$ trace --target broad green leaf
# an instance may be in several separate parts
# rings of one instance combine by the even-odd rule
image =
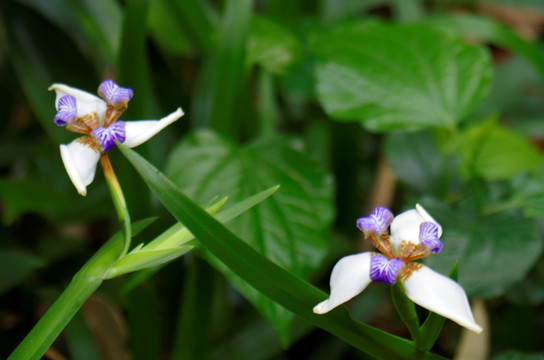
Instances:
[[[285,74],[302,59],[302,49],[299,41],[289,30],[269,19],[264,17],[254,17],[251,23],[249,36],[247,42],[247,52],[246,63],[250,66],[255,64],[263,67],[267,72],[279,75]]]
[[[512,185],[512,194],[511,198],[507,200],[507,204],[513,206],[521,208],[526,216],[531,217],[538,217],[544,215],[544,164],[541,164],[535,173],[523,173],[513,179],[511,183]]]
[[[520,217],[512,213],[502,212],[486,216],[479,216],[473,209],[463,206],[455,208],[434,204],[425,204],[425,208],[443,227],[443,234],[442,239],[444,247],[441,253],[426,259],[427,265],[440,272],[447,274],[454,262],[459,261],[459,282],[464,288],[469,296],[473,297],[488,298],[504,294],[507,289],[524,278],[540,255],[543,245],[534,220]]]
[[[241,148],[230,141],[209,131],[199,131],[180,143],[174,150],[167,165],[167,173],[176,185],[185,190],[198,201],[203,202],[214,196],[227,196],[236,201],[240,201],[258,190],[277,184],[282,185],[275,195],[232,223],[230,228],[249,242],[255,249],[286,269],[299,276],[306,277],[318,267],[327,251],[328,231],[333,218],[332,195],[332,179],[314,162],[290,147],[287,139],[277,136],[259,140]],[[247,284],[213,257],[208,257],[229,279],[280,331],[284,337],[287,333],[291,318],[290,314]]]
[[[482,101],[488,90],[492,72],[490,57],[482,47],[472,46],[431,27],[422,25],[397,25],[360,23],[337,28],[314,39],[311,47],[319,59],[315,70],[317,95],[322,106],[332,118],[342,121],[357,121],[371,131],[412,130],[434,127],[451,128],[465,117]]]
[[[433,138],[431,132],[419,132],[413,133],[399,132],[388,134],[385,140],[385,148],[388,162],[397,178],[408,185],[413,189],[421,193],[431,193],[439,187],[443,169],[443,160],[440,155]]]
[[[180,247],[160,250],[144,251],[137,251],[129,253],[125,255],[115,262],[109,270],[104,279],[109,279],[131,272],[157,266],[175,259],[193,249],[193,246],[182,246]]]
[[[480,40],[498,45],[518,54],[528,62],[544,77],[544,50],[538,45],[525,41],[510,28],[492,19],[475,15],[468,15],[463,15],[432,18],[428,22],[437,28],[439,28],[453,35],[458,36],[462,35],[479,38]]]
[[[325,294],[303,280],[280,267],[258,252],[207,213],[184,194],[164,175],[133,150],[122,145],[118,147],[137,170],[150,188],[171,213],[193,233],[201,243],[230,269],[258,290],[279,304],[315,325],[323,328],[360,350],[378,358],[430,360],[443,358],[434,354],[418,352],[410,342],[358,322],[351,317],[344,307],[340,307],[325,315],[318,315],[312,312],[313,306],[326,298]]]
[[[14,249],[10,250],[7,249],[0,252],[0,295],[10,290],[24,281],[36,270],[44,265],[41,259],[29,253]]]
[[[537,149],[524,138],[513,131],[498,125],[486,129],[487,131],[472,138],[470,130],[463,135],[462,146],[469,147],[472,151],[473,155],[472,164],[473,170],[478,174],[488,180],[496,180],[509,178],[523,171],[528,171],[535,170],[541,162],[541,157]]]

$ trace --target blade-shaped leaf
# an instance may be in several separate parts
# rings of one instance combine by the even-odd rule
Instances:
[[[442,357],[432,354],[418,352],[410,342],[358,322],[351,318],[345,308],[337,308],[325,316],[314,314],[312,310],[313,306],[326,298],[325,294],[298,277],[292,275],[259,253],[207,213],[184,194],[165,176],[135,152],[121,145],[120,149],[138,171],[146,183],[168,210],[194,234],[202,244],[234,272],[258,290],[283,306],[317,326],[321,327],[361,350],[377,358],[416,359],[442,359]]]
[[[290,147],[286,138],[277,136],[259,140],[242,149],[227,139],[208,131],[200,131],[179,144],[172,154],[167,167],[167,174],[180,188],[185,189],[197,200],[202,202],[214,196],[227,196],[234,200],[242,200],[257,190],[277,184],[282,186],[275,195],[233,222],[230,228],[249,242],[255,249],[286,269],[299,276],[306,277],[321,263],[328,246],[328,230],[332,221],[332,179],[318,165]],[[282,336],[286,336],[292,319],[291,314],[275,304],[236,276],[212,256],[208,256],[209,260],[259,309],[268,320],[274,323]]]
[[[127,254],[115,262],[109,270],[104,279],[109,279],[115,277],[131,272],[156,266],[170,261],[190,251],[194,247],[190,246],[183,246],[176,248],[171,248],[162,250],[146,251],[138,251]]]
[[[318,99],[332,118],[343,121],[360,121],[365,128],[374,131],[387,131],[395,129],[412,130],[433,127],[450,127],[457,123],[479,104],[488,91],[492,69],[490,58],[483,48],[469,45],[440,31],[424,25],[359,24],[339,28],[315,38],[312,47],[319,59],[316,69]]]

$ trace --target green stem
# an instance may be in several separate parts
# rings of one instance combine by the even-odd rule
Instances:
[[[104,276],[111,264],[119,258],[123,244],[123,237],[120,235],[116,235],[109,240],[81,269],[74,277],[70,284],[9,357],[8,360],[27,360],[40,359],[41,357],[70,321],[86,300],[100,285]]]
[[[131,241],[131,222],[130,217],[124,196],[122,190],[113,170],[107,154],[103,154],[101,157],[101,162],[106,181],[119,219],[123,225],[124,245],[123,250],[121,255],[125,255],[128,251]]]
[[[417,315],[414,303],[408,299],[404,292],[403,286],[399,283],[397,283],[393,286],[391,286],[391,294],[394,306],[399,316],[404,323],[407,327],[414,342],[417,348],[419,343],[421,339],[420,328],[419,320]]]
[[[92,279],[84,277],[74,279],[32,330],[18,346],[8,359],[11,360],[23,360],[40,359],[45,352],[87,299],[99,286],[103,281],[100,279]]]

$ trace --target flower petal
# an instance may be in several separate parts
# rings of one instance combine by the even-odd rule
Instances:
[[[356,223],[358,228],[365,233],[366,236],[373,234],[379,235],[387,233],[389,225],[393,219],[393,215],[390,210],[384,207],[376,207],[371,213],[368,217],[364,217],[357,219]]]
[[[418,212],[423,218],[425,222],[430,222],[436,224],[438,227],[438,238],[440,238],[442,234],[442,228],[438,222],[419,204],[416,204],[415,207]]]
[[[431,254],[437,254],[442,250],[443,246],[442,242],[439,239],[439,228],[436,224],[431,222],[426,221],[420,224],[420,242],[421,246],[426,247]]]
[[[123,144],[130,148],[135,147],[143,143],[158,133],[164,128],[184,115],[183,110],[179,107],[176,111],[159,120],[129,121],[125,122],[125,134],[126,138]]]
[[[406,294],[413,302],[427,309],[445,317],[474,332],[479,333],[483,330],[475,321],[466,295],[463,289],[458,283],[426,266],[423,266],[412,273],[403,283]]]
[[[64,126],[69,123],[73,121],[77,118],[77,111],[76,100],[73,96],[69,95],[63,95],[58,101],[58,111],[54,119],[55,124],[58,126]]]
[[[330,281],[331,293],[329,299],[320,303],[313,308],[314,313],[323,314],[344,303],[360,293],[372,282],[369,275],[370,271],[370,263],[371,257],[377,253],[366,252],[364,253],[347,256],[340,259],[334,267],[332,272]]]
[[[113,106],[117,106],[119,104],[126,106],[129,101],[133,95],[133,90],[129,88],[125,88],[117,85],[113,80],[109,79],[104,81],[99,85],[98,89],[98,93],[101,97],[105,99],[107,103]]]
[[[54,90],[56,91],[56,97],[55,106],[58,112],[59,110],[59,100],[66,95],[70,95],[76,98],[77,116],[79,118],[91,113],[96,113],[99,119],[102,119],[105,115],[106,109],[107,107],[105,101],[94,95],[84,91],[62,84],[56,83],[49,87],[49,91]]]
[[[97,164],[100,157],[100,153],[82,142],[78,138],[67,145],[60,145],[60,150],[63,163],[68,174],[78,193],[85,197],[86,194],[86,188],[94,179]]]
[[[395,258],[390,260],[386,257],[380,254],[376,254],[371,257],[370,268],[370,277],[372,281],[379,282],[383,282],[389,285],[394,285],[396,281],[399,270],[405,265],[403,261],[399,259]]]
[[[442,236],[442,227],[418,204],[416,204],[416,209],[406,211],[396,216],[391,223],[391,246],[395,249],[399,249],[402,241],[407,241],[416,244],[420,244],[420,225],[424,222],[433,222],[438,228],[438,237]]]
[[[106,152],[112,148],[116,146],[116,141],[122,144],[125,140],[125,127],[124,122],[120,121],[116,121],[106,128],[102,127],[99,127],[93,130],[91,133],[96,139],[100,145],[103,152]]]

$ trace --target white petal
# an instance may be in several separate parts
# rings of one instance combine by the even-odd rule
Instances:
[[[69,95],[73,96],[76,100],[77,112],[77,117],[82,117],[87,114],[95,112],[100,120],[105,116],[107,105],[105,101],[94,95],[85,91],[62,84],[56,83],[49,87],[48,91],[55,90],[56,92],[55,106],[58,111],[58,104],[59,100],[62,96]]]
[[[395,250],[399,248],[402,241],[408,241],[419,245],[420,224],[424,222],[433,222],[439,227],[439,238],[442,234],[442,227],[427,213],[423,207],[416,203],[416,209],[412,209],[404,212],[396,216],[393,220],[390,227],[391,235],[390,240],[392,248]]]
[[[86,188],[94,179],[97,164],[101,154],[88,146],[80,142],[76,139],[67,145],[60,145],[61,156],[66,170],[72,182],[80,195],[85,196],[86,194]]]
[[[329,299],[320,303],[313,308],[314,313],[323,314],[344,303],[360,293],[372,282],[369,275],[370,271],[370,259],[373,253],[366,252],[364,253],[347,256],[340,259],[334,267],[332,272],[330,281],[331,293]]]
[[[184,115],[183,110],[179,107],[176,111],[159,120],[125,121],[125,134],[126,138],[123,144],[130,148],[135,147],[143,143],[155,135],[163,129]]]
[[[463,289],[458,283],[443,275],[434,271],[428,267],[423,266],[418,270],[414,271],[403,283],[406,294],[413,302],[427,309],[445,317],[474,332],[479,333],[483,330],[475,321],[466,295]]]

